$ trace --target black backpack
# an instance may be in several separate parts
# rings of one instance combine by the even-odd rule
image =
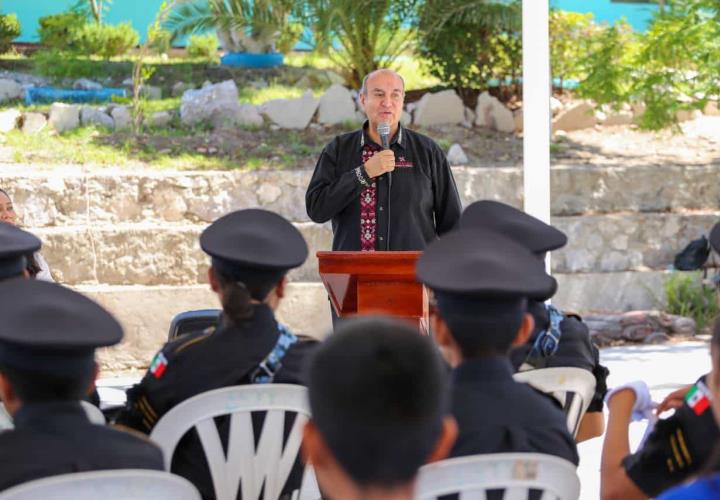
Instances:
[[[675,256],[674,263],[675,270],[688,271],[700,269],[704,265],[708,258],[710,253],[710,247],[708,239],[704,235],[700,238],[692,241],[679,253]]]

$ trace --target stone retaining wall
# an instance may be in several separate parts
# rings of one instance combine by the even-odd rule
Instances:
[[[198,246],[198,236],[207,225],[155,225],[145,223],[92,226],[41,228],[33,230],[44,242],[43,252],[58,280],[68,283],[93,283],[127,285],[181,285],[206,283],[208,259]],[[569,245],[553,254],[552,267],[556,273],[590,273],[663,270],[670,266],[676,253],[690,240],[707,233],[714,223],[720,220],[720,211],[682,214],[637,213],[562,217],[555,217],[552,222],[569,236]],[[310,256],[304,265],[290,273],[290,278],[296,281],[315,281],[319,279],[315,252],[331,248],[332,235],[329,224],[296,223],[308,243]]]
[[[208,222],[233,209],[259,206],[276,211],[296,222],[308,221],[303,197],[311,175],[309,170],[291,171],[154,173],[117,171],[87,175],[78,167],[69,167],[58,171],[36,172],[36,168],[28,166],[19,173],[0,175],[0,186],[10,191],[27,227],[150,221],[195,223]],[[598,168],[586,166],[556,166],[551,175],[552,213],[557,216],[626,212],[662,212],[720,208],[720,164],[701,167],[685,166],[644,166],[621,168]],[[453,167],[454,174],[464,204],[487,197],[520,206],[522,195],[522,172],[516,168],[491,168]]]

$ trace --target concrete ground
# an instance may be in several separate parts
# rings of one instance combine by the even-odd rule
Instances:
[[[694,341],[674,344],[613,347],[601,350],[601,362],[611,370],[607,386],[613,387],[632,380],[644,379],[650,388],[654,401],[659,402],[669,393],[681,386],[692,383],[701,375],[710,370],[710,362],[708,342]],[[579,445],[580,463],[578,471],[581,482],[581,500],[599,499],[600,472],[600,461],[603,438],[596,438]],[[636,447],[643,435],[646,427],[644,421],[631,424],[630,434],[632,447]]]
[[[601,362],[611,370],[607,386],[613,387],[629,381],[644,379],[650,388],[654,401],[659,402],[670,392],[683,385],[692,383],[701,375],[710,370],[709,348],[707,341],[693,341],[663,345],[648,345],[613,347],[601,350]],[[578,471],[581,482],[581,500],[594,500],[599,498],[600,472],[600,461],[603,437],[579,444],[580,464]],[[119,388],[125,388],[136,381],[137,377],[102,379],[98,385],[102,399],[109,403],[121,404],[124,400],[124,392]],[[645,430],[645,423],[632,423],[630,431],[632,447],[637,446]]]

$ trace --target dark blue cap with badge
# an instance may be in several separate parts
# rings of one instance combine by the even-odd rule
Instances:
[[[303,264],[308,255],[308,248],[302,235],[291,223],[279,215],[269,211],[260,209],[247,209],[233,212],[222,217],[214,222],[201,234],[200,241],[201,248],[212,257],[212,265],[222,275],[246,286],[255,300],[263,300],[267,294],[288,271]]]
[[[0,223],[0,280],[18,276],[25,270],[27,263],[26,256],[35,252],[41,248],[41,241],[32,234],[8,223]]]
[[[47,375],[60,375],[73,376],[85,373],[94,367],[94,348],[117,344],[122,338],[122,328],[115,318],[98,304],[81,294],[58,284],[17,278],[0,282],[0,316],[3,324],[0,330],[0,370],[5,366],[22,370],[29,370]]]
[[[527,248],[532,252],[538,254],[558,249],[566,245],[567,237],[563,232],[522,211],[503,203],[491,200],[481,200],[470,205],[464,210],[459,223],[460,228],[482,228],[496,231],[516,241]]]
[[[526,248],[514,240],[490,230],[461,228],[447,234],[429,246],[418,261],[417,270],[418,279],[434,290],[472,296],[509,297],[522,297],[531,298],[553,294],[557,286],[556,280],[546,273],[542,262]]]

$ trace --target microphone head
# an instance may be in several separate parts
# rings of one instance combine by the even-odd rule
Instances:
[[[377,126],[377,134],[381,136],[390,134],[390,125],[387,123],[379,123]]]

